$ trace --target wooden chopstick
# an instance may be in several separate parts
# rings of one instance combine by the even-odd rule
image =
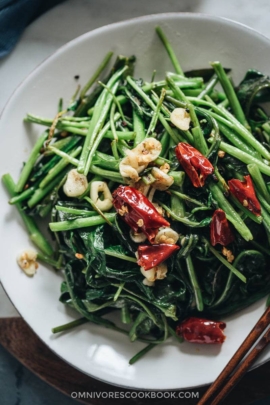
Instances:
[[[205,405],[208,400],[218,392],[225,381],[232,373],[257,340],[265,330],[270,323],[270,307],[268,307],[262,316],[253,328],[245,340],[228,363],[223,370],[198,403],[197,405]],[[262,338],[242,363],[239,368],[231,379],[219,393],[211,404],[212,405],[218,404],[229,392],[244,374],[256,358],[268,344],[270,337],[270,331],[267,331]]]
[[[228,381],[219,393],[214,399],[211,403],[211,405],[217,405],[228,395],[231,390],[238,382],[243,376],[256,359],[261,352],[265,349],[270,341],[270,328],[267,331],[257,344],[251,351],[237,369],[236,371]]]

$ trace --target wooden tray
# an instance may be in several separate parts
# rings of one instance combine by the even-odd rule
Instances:
[[[67,364],[51,351],[36,335],[24,321],[22,318],[2,318],[0,321],[0,343],[15,357],[25,366],[43,380],[70,397],[72,392],[133,392],[130,390],[113,386],[94,379],[84,374]],[[270,395],[270,361],[260,367],[248,373],[224,402],[224,405],[245,405],[266,397]],[[169,405],[194,405],[198,401],[195,399],[155,399],[115,398],[99,399],[83,399],[81,402],[94,405],[109,405],[113,404],[124,405],[130,404],[137,405],[152,404]],[[192,390],[186,390],[189,392],[199,392],[200,398],[206,390],[207,386]]]

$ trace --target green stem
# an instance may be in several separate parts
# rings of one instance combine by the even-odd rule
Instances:
[[[108,180],[114,181],[114,182],[123,184],[124,181],[120,173],[109,170],[106,170],[101,168],[94,165],[93,164],[90,168],[90,172],[104,178]]]
[[[166,157],[168,150],[169,146],[170,136],[167,132],[163,132],[165,133],[163,134],[160,140],[162,147],[162,148],[161,152],[159,156],[162,157]]]
[[[134,342],[137,338],[138,336],[136,332],[139,325],[148,318],[147,314],[143,312],[140,312],[137,317],[135,321],[130,330],[129,335],[131,342]]]
[[[259,169],[256,164],[252,163],[254,164],[248,164],[247,167],[252,179],[259,191],[268,203],[270,204],[270,195],[267,188],[264,180]]]
[[[69,213],[74,215],[91,216],[95,216],[96,214],[96,212],[95,211],[91,211],[80,209],[76,209],[69,207],[62,206],[56,205],[55,204],[55,209],[58,211],[66,213]]]
[[[228,219],[234,226],[243,238],[247,241],[254,239],[249,229],[245,224],[241,218],[231,205],[224,196],[223,192],[220,189],[218,185],[213,183],[209,183],[209,188],[213,196],[218,203],[221,209],[223,209]]]
[[[262,145],[260,141],[258,141],[248,129],[244,126],[227,110],[223,107],[218,107],[220,111],[224,114],[226,119],[230,120],[231,122],[234,126],[234,130],[241,136],[243,140],[256,150],[259,154],[263,156],[265,159],[270,160],[270,152]]]
[[[205,226],[207,225],[202,225],[201,222],[197,222],[191,221],[187,218],[185,217],[181,217],[175,214],[175,212],[173,211],[167,206],[159,201],[158,200],[158,204],[161,205],[164,210],[168,213],[169,213],[170,217],[171,217],[176,220],[190,227],[198,227]]]
[[[258,158],[258,152],[249,146],[235,134],[235,132],[230,129],[225,125],[219,122],[219,127],[221,132],[234,146],[243,151],[257,158]]]
[[[157,345],[151,343],[148,345],[134,356],[129,360],[129,364],[132,365],[136,362],[151,350]]]
[[[38,252],[37,256],[37,260],[38,260],[44,263],[48,264],[53,267],[57,269],[58,270],[62,267],[62,263],[59,261],[54,260],[50,257],[39,252]]]
[[[220,144],[220,149],[247,164],[251,164],[252,163],[256,164],[261,172],[269,176],[270,176],[270,166],[267,165],[261,161],[245,152],[242,151],[237,148],[226,143],[222,141]],[[208,139],[208,142],[212,143],[212,138]]]
[[[203,155],[207,155],[208,149],[206,141],[203,135],[203,133],[193,105],[189,102],[183,92],[176,85],[172,78],[168,75],[167,74],[166,79],[176,98],[187,103],[187,108],[189,111],[191,120],[193,124],[193,126],[192,130],[194,147],[200,151]]]
[[[119,296],[121,293],[125,284],[125,282],[122,282],[118,288],[114,296],[113,301],[116,302],[119,297]]]
[[[240,103],[237,97],[231,82],[229,79],[220,62],[215,62],[211,63],[211,65],[214,69],[218,77],[219,81],[222,86],[227,97],[229,101],[234,114],[238,121],[248,129],[249,129],[249,125],[246,119],[245,115],[243,111]]]
[[[238,199],[231,194],[230,197],[231,201],[248,217],[255,222],[259,224],[261,224],[263,219],[261,216],[257,216],[250,211],[242,205]]]
[[[64,152],[61,150],[52,146],[50,146],[47,148],[55,154],[61,157],[67,162],[74,165],[74,166],[78,166],[79,160],[72,156],[72,154],[69,155],[68,153]],[[61,162],[60,160],[59,164]]]
[[[110,108],[114,96],[109,93],[103,107],[97,120],[97,122],[93,130],[88,147],[87,156],[85,160],[84,169],[83,173],[86,175],[88,174],[92,161],[93,156],[99,145],[105,133],[110,127],[110,123],[109,121],[101,131],[101,129],[104,123]],[[113,85],[112,90],[113,95],[117,90],[119,81]],[[79,173],[81,166],[81,161],[83,161],[83,153],[82,153],[78,169]],[[118,113],[114,115],[120,117]],[[106,126],[106,130],[104,129]]]
[[[34,193],[35,189],[35,187],[29,187],[29,188],[25,190],[21,193],[20,194],[15,196],[9,200],[9,204],[13,205],[14,204],[24,201]]]
[[[80,318],[78,319],[70,322],[63,325],[62,325],[52,328],[52,333],[58,333],[62,332],[67,331],[81,325],[89,322],[89,320],[85,318]]]
[[[32,196],[28,201],[28,207],[31,208],[32,208],[48,194],[49,194],[50,190],[51,192],[55,186],[59,185],[62,180],[64,179],[67,169],[67,168],[63,171],[65,172],[62,172],[50,182],[47,186],[42,189],[40,188],[36,189],[36,190]]]
[[[154,103],[140,87],[134,82],[130,76],[128,76],[126,80],[131,86],[142,98],[152,109],[154,112],[156,108],[156,107]],[[176,145],[180,141],[184,141],[176,131],[172,129],[166,120],[162,113],[159,113],[159,119],[161,123],[165,129],[169,134],[175,143]]]
[[[80,95],[80,99],[83,99],[85,95],[87,92],[96,81],[102,72],[106,67],[108,64],[110,60],[113,55],[113,52],[108,52],[105,57],[92,76],[86,84],[82,89]]]
[[[145,138],[146,134],[145,133],[145,123],[143,119],[139,116],[135,109],[133,109],[133,126],[136,136],[134,142],[134,147],[141,143]]]
[[[48,136],[48,131],[45,131],[38,139],[35,144],[32,150],[28,159],[23,168],[15,190],[17,194],[18,193],[22,191],[24,187],[27,182],[29,176],[40,153],[40,149],[41,149]]]
[[[166,94],[166,90],[163,88],[161,92],[160,97],[156,106],[156,108],[153,115],[151,120],[147,131],[146,136],[150,136],[154,133],[158,119],[161,108]]]
[[[39,188],[43,189],[47,187],[59,173],[61,173],[70,163],[70,161],[64,158],[62,158],[48,173],[39,185]],[[82,147],[80,146],[75,149],[76,150],[71,151],[70,156],[73,159],[81,153]]]
[[[98,134],[104,123],[113,100],[113,96],[105,89],[104,89],[96,102],[94,111],[89,127],[84,144],[78,168],[78,171],[87,175],[90,167],[91,163],[88,159],[89,154],[92,149],[94,143]],[[119,81],[120,78],[127,67],[125,66],[124,68],[114,74],[110,79],[107,84],[107,85],[112,91],[114,95],[118,87]]]
[[[87,175],[90,169],[94,155],[96,152],[99,145],[103,138],[105,133],[107,132],[110,127],[111,123],[112,122],[108,121],[103,128],[97,135],[95,141],[92,143],[90,152],[89,153],[84,174]],[[120,118],[120,114],[118,113],[116,113],[113,118],[114,121],[116,121]],[[78,167],[78,172],[79,170],[79,165]]]
[[[202,99],[206,96],[204,95],[209,95],[212,91],[216,85],[218,81],[218,78],[215,73],[206,86],[197,97],[200,99]]]
[[[174,68],[176,72],[177,73],[182,76],[184,76],[184,73],[181,67],[174,51],[172,47],[164,33],[162,29],[158,26],[156,28],[156,33],[157,33],[165,48],[168,54]]]
[[[207,239],[203,237],[204,242],[207,244],[209,249],[220,262],[224,265],[233,273],[242,281],[245,283],[246,283],[246,277],[232,265],[221,255],[219,254],[217,250],[213,248],[211,244],[209,243]]]
[[[128,305],[125,302],[124,305],[121,309],[121,319],[122,323],[127,324],[129,324],[131,321],[130,313]]]
[[[38,228],[33,218],[28,216],[20,203],[16,203],[15,205],[25,225],[30,237],[30,240],[45,254],[49,256],[53,255],[53,250],[49,243],[45,238]],[[10,174],[4,174],[2,178],[3,183],[9,194],[11,198],[16,196],[15,188],[15,184]]]
[[[87,218],[80,218],[72,220],[59,222],[53,222],[49,223],[49,228],[50,226],[51,231],[55,232],[64,231],[75,229],[77,229],[99,225],[106,223],[105,219],[99,215],[98,216],[94,216]],[[110,213],[108,214],[104,214],[107,220],[114,221],[116,213]]]
[[[123,254],[112,251],[108,249],[104,249],[103,251],[105,254],[106,255],[114,257],[131,262],[138,264],[137,263],[137,259]]]
[[[127,141],[135,139],[136,135],[134,131],[130,131],[124,132],[120,131],[116,131],[117,138],[120,140],[127,140]],[[114,139],[114,136],[112,131],[108,131],[104,134],[104,138]]]
[[[187,269],[190,279],[194,292],[195,299],[198,312],[199,311],[203,311],[204,307],[201,290],[199,285],[197,277],[195,271],[191,256],[187,256],[186,261]]]
[[[174,190],[171,190],[170,188],[170,193],[175,195],[179,197],[181,199],[185,201],[191,202],[192,203],[201,207],[208,208],[204,204],[199,201],[192,198],[187,195]]]

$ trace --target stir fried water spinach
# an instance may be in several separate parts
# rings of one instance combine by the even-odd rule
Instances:
[[[59,300],[76,310],[82,317],[68,324],[53,328],[54,333],[70,329],[87,322],[91,322],[127,335],[131,341],[140,340],[147,346],[130,360],[131,364],[170,336],[182,341],[183,337],[190,342],[219,343],[224,341],[223,331],[225,324],[216,320],[250,305],[270,292],[270,118],[264,108],[263,102],[269,101],[270,78],[255,70],[249,70],[238,87],[233,86],[229,69],[224,69],[220,62],[212,62],[210,68],[184,73],[163,31],[158,27],[156,31],[170,58],[174,72],[166,72],[163,80],[136,78],[134,73],[135,57],[118,56],[110,72],[107,68],[113,53],[108,53],[97,70],[84,87],[77,90],[67,107],[61,99],[54,118],[44,118],[28,114],[24,121],[47,127],[36,143],[16,185],[9,174],[3,175],[3,181],[10,195],[10,203],[18,208],[33,243],[38,247],[37,259],[65,272]],[[42,217],[48,220],[53,243],[48,242],[37,224]],[[105,316],[114,311],[120,312],[123,326],[119,327]],[[207,342],[199,334],[213,333]],[[25,266],[30,265],[27,256]],[[208,331],[204,319],[208,319]],[[217,332],[210,331],[212,325]]]

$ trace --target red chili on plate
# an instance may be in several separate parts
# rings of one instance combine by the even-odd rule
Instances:
[[[138,247],[138,264],[146,270],[149,270],[163,262],[179,249],[178,245],[163,244],[160,244],[156,245],[142,245]]]
[[[153,205],[141,192],[134,188],[120,185],[113,193],[113,205],[125,222],[136,232],[140,231],[145,234],[150,242],[153,242],[159,228],[165,226],[170,226],[170,223],[161,216]]]
[[[261,216],[261,207],[259,202],[256,196],[255,190],[250,175],[246,175],[248,176],[244,176],[244,181],[236,179],[232,179],[228,181],[229,189],[232,195],[236,197],[242,205],[248,209],[251,212],[257,216]]]
[[[176,329],[176,333],[181,336],[187,341],[193,343],[199,343],[206,344],[219,343],[219,344],[223,343],[226,338],[223,332],[226,326],[226,323],[219,321],[213,321],[201,318],[191,317],[182,322]]]
[[[219,243],[223,246],[226,246],[234,240],[234,236],[233,234],[225,213],[222,209],[217,209],[214,213],[212,217],[212,219],[210,227],[210,232],[211,244],[214,246]]]
[[[194,187],[203,187],[206,179],[209,175],[213,173],[214,168],[208,159],[204,156],[196,149],[187,143],[181,142],[176,146],[175,151],[177,158],[190,179]]]

